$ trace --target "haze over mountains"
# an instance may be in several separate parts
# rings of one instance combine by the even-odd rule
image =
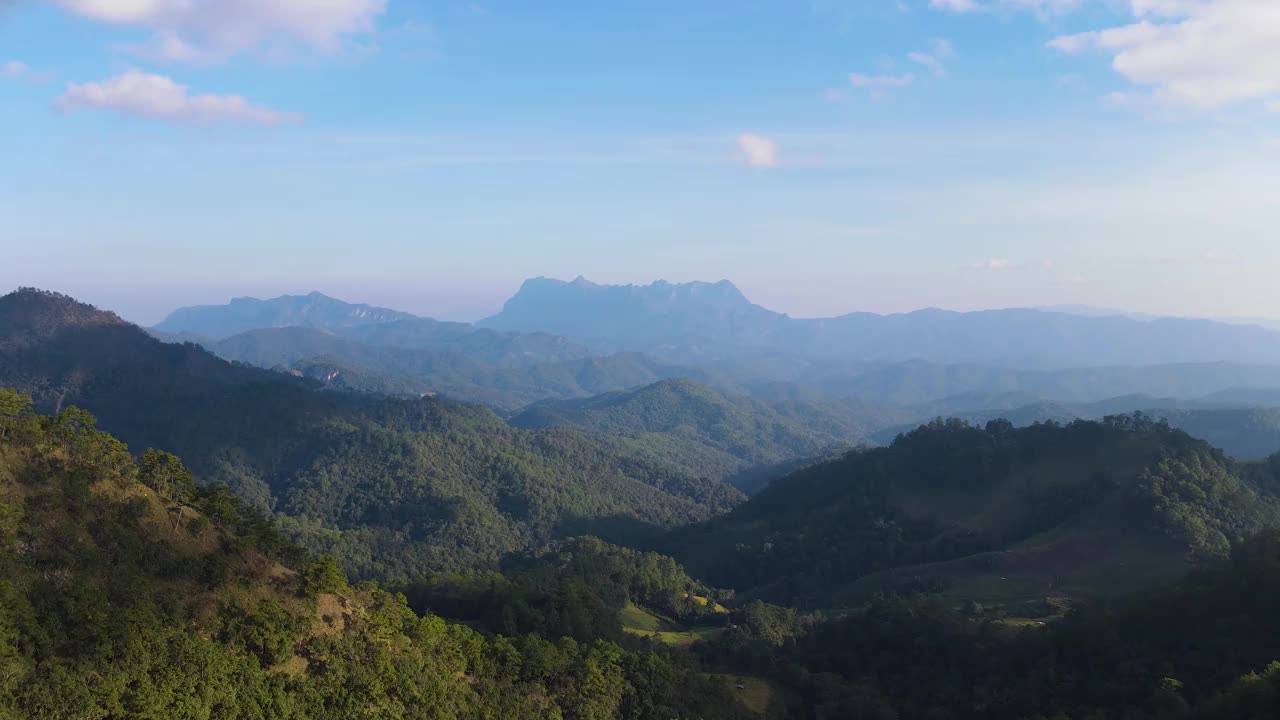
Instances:
[[[944,413],[1024,406],[1035,402],[1092,403],[1127,395],[1191,400],[1218,393],[1280,387],[1280,334],[1257,326],[1184,319],[1148,319],[1017,309],[962,313],[934,310],[887,316],[859,313],[826,319],[798,320],[751,303],[730,282],[604,286],[581,279],[565,282],[540,278],[527,281],[499,314],[474,325],[433,321],[392,310],[340,302],[317,293],[178,310],[155,328],[158,337],[197,340],[228,359],[304,372],[343,387],[409,394],[435,392],[512,411],[534,401],[584,397],[684,375],[731,392],[765,397],[802,391],[822,398],[854,398],[895,407],[934,405]]]
[[[859,363],[920,359],[949,363],[972,362],[1028,367],[1056,367],[1208,362],[1273,363],[1280,361],[1280,335],[1262,328],[1196,320],[1165,318],[1143,321],[1113,316],[1091,317],[1024,309],[994,310],[964,313],[930,309],[896,315],[853,313],[826,319],[794,319],[751,303],[730,282],[676,284],[658,282],[645,286],[599,286],[582,278],[569,282],[539,278],[527,281],[499,314],[478,323],[482,326],[518,332],[540,331],[609,342],[634,350],[660,349],[673,360],[723,356],[736,351],[758,351]]]
[[[63,636],[73,626],[165,644],[198,642],[278,701],[328,709],[352,695],[332,672],[363,673],[359,704],[325,716],[349,717],[409,682],[384,664],[473,651],[421,707],[565,707],[564,718],[809,718],[816,704],[837,709],[830,718],[927,716],[1025,718],[1028,708],[1156,707],[1131,717],[1162,718],[1163,698],[1150,693],[1174,671],[1196,684],[1186,697],[1211,709],[1225,685],[1273,655],[1259,629],[1274,626],[1274,603],[1255,590],[1274,587],[1280,506],[1280,389],[1274,364],[1211,363],[1034,368],[908,359],[877,364],[742,348],[738,330],[700,360],[667,342],[742,303],[723,284],[681,289],[651,322],[651,341],[637,342],[445,323],[309,295],[177,313],[162,337],[202,338],[201,342],[162,342],[116,316],[53,293],[25,289],[0,298],[0,389],[0,405],[0,551],[0,565],[25,585],[0,584],[0,596],[22,604],[16,621],[0,606],[0,657],[26,685],[19,707],[82,708],[86,697],[164,708],[167,696],[137,690],[144,676],[199,678],[200,662],[167,660],[148,672],[144,652],[129,651],[118,667],[63,642],[48,655],[84,675],[89,694],[72,692],[4,642]],[[1070,613],[1101,601],[1139,604],[1135,617]],[[1050,665],[1086,690],[1063,691],[1025,669]],[[76,408],[85,407],[136,452],[148,446],[182,455],[128,452]],[[406,598],[347,583],[342,573],[393,584]],[[1097,657],[1122,670],[1121,687],[1098,682]],[[156,601],[141,625],[103,621]],[[395,659],[364,662],[390,637]],[[1163,392],[1065,402],[1133,388]],[[1235,614],[1226,626],[1212,620],[1222,607]],[[798,367],[841,369],[797,377]],[[104,601],[74,590],[105,587]],[[955,675],[982,663],[981,678]],[[110,691],[93,678],[118,678]]]

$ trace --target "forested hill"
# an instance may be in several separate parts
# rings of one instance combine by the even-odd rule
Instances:
[[[473,618],[466,626],[412,611],[404,599],[369,583],[350,584],[330,558],[315,559],[283,540],[266,519],[218,486],[196,486],[178,458],[152,449],[135,456],[75,407],[55,416],[34,415],[25,397],[0,390],[0,719],[147,718],[170,720],[496,720],[751,720],[951,718],[1054,718],[1234,720],[1272,718],[1280,707],[1280,664],[1274,664],[1280,591],[1280,537],[1273,533],[1239,544],[1230,558],[1171,587],[1119,607],[1078,611],[1045,627],[1010,625],[940,597],[882,597],[827,622],[753,601],[688,653],[620,635],[620,644],[598,637],[616,630],[615,608],[639,599],[697,606],[687,592],[698,588],[668,559],[579,540],[513,569],[513,575],[449,575],[410,590],[416,602],[455,608]],[[509,625],[517,631],[504,636],[492,630]]]
[[[1162,401],[1152,398],[1130,396],[1088,404],[1068,404],[1041,402],[1009,409],[937,413],[980,424],[996,419],[1006,419],[1019,426],[1048,421],[1066,423],[1078,419],[1099,419],[1118,412],[1141,412],[1153,418],[1167,421],[1171,425],[1207,442],[1239,460],[1255,461],[1264,459],[1280,451],[1280,407],[1197,407],[1195,402],[1168,400]],[[918,425],[906,424],[877,431],[871,435],[872,441],[887,445],[898,435],[913,429]]]
[[[268,522],[219,487],[196,487],[178,458],[149,450],[136,459],[121,443],[94,428],[92,417],[75,408],[56,417],[31,415],[22,396],[0,390],[0,719],[47,720],[74,718],[130,718],[162,720],[427,720],[614,720],[669,720],[674,717],[739,720],[751,717],[722,682],[709,679],[666,654],[625,650],[612,642],[526,635],[511,638],[489,635],[408,609],[403,598],[369,584],[351,585],[330,559],[313,560],[281,539]]]
[[[510,419],[513,426],[529,428],[571,427],[594,433],[628,456],[673,462],[693,473],[728,480],[746,492],[755,492],[772,479],[770,472],[838,450],[859,445],[893,413],[853,401],[791,400],[764,400],[738,396],[684,379],[671,379],[630,391],[607,394],[582,400],[541,403]]]
[[[193,345],[166,345],[112,316],[51,293],[23,291],[0,298],[0,384],[31,392],[42,410],[74,404],[96,413],[105,428],[135,446],[152,446],[181,454],[202,481],[222,481],[255,507],[276,511],[292,535],[310,547],[339,555],[348,568],[364,576],[414,577],[426,571],[494,561],[506,553],[538,546],[552,538],[589,532],[613,539],[639,538],[660,529],[703,519],[733,507],[743,497],[733,488],[665,464],[618,456],[597,440],[574,430],[524,431],[513,429],[488,410],[434,399],[395,400],[345,393],[318,392],[306,381],[224,361]]]
[[[444,336],[414,332],[427,320],[356,327],[337,334],[303,327],[288,327],[252,330],[215,342],[205,342],[206,348],[226,359],[263,367],[293,370],[322,381],[329,387],[401,395],[431,393],[511,411],[545,399],[577,397],[630,388],[682,373],[681,369],[634,352],[594,357],[561,338],[538,334],[518,335],[482,330]]]
[[[1018,429],[1002,420],[978,428],[959,421],[939,421],[898,438],[890,447],[857,452],[785,477],[729,515],[673,532],[660,546],[710,582],[775,600],[828,607],[859,601],[880,590],[937,588],[961,598],[1005,603],[1054,595],[1083,596],[1129,592],[1165,582],[1207,558],[1221,557],[1246,534],[1280,525],[1280,509],[1266,482],[1255,484],[1256,472],[1180,431],[1141,417],[1121,416],[1098,422],[1077,421],[1067,426],[1047,424]]]
[[[933,595],[883,595],[834,619],[817,623],[784,612],[758,613],[720,638],[702,653],[794,688],[799,698],[797,717],[859,720],[899,720],[909,718],[946,718],[950,720],[1041,720],[1045,719],[1136,720],[1270,720],[1280,713],[1280,533],[1270,530],[1235,547],[1230,560],[1217,561],[1170,586],[1106,606],[1084,607],[1046,623],[1003,617],[973,602],[957,606],[953,598]]]

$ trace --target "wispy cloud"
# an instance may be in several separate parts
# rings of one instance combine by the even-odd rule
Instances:
[[[1019,9],[1031,11],[1043,17],[1050,17],[1066,15],[1080,8],[1085,0],[1001,0],[1002,4]],[[1154,0],[1156,2],[1169,1],[1171,0]],[[1137,0],[1141,2],[1146,0]]]
[[[976,0],[929,0],[929,6],[934,9],[955,13],[966,13],[975,12],[981,9]]]
[[[47,73],[35,71],[25,63],[17,61],[8,61],[0,65],[0,78],[37,84],[42,84],[48,82],[51,76]]]
[[[300,122],[303,118],[300,114],[281,112],[254,104],[237,95],[191,94],[187,87],[164,76],[131,70],[103,82],[69,83],[66,92],[54,103],[57,109],[64,112],[84,110],[105,110],[160,120],[195,123],[238,122],[266,125],[275,125]]]
[[[946,69],[943,61],[954,55],[954,48],[950,42],[944,39],[939,39],[934,41],[931,52],[914,51],[908,54],[908,59],[927,68],[937,77],[946,76]]]
[[[206,63],[218,62],[238,53],[263,48],[276,50],[293,45],[301,45],[325,52],[337,50],[345,36],[372,32],[377,18],[385,11],[388,0],[219,0],[215,2],[192,2],[188,0],[51,0],[56,4],[77,15],[109,24],[147,29],[153,34],[145,44],[134,49],[141,54],[172,61]]]
[[[932,9],[955,14],[966,14],[1008,8],[1030,11],[1045,18],[1064,15],[1077,9],[1083,4],[1084,0],[989,0],[982,2],[975,0],[930,0],[929,5]],[[1156,2],[1177,2],[1180,0],[1150,0]],[[1145,0],[1135,0],[1140,3]]]
[[[857,73],[853,73],[849,75],[849,83],[856,88],[876,89],[894,87],[904,87],[910,85],[914,80],[914,76],[911,72],[900,75],[869,75]]]
[[[738,135],[737,142],[739,157],[750,166],[760,168],[769,168],[776,167],[779,163],[779,150],[777,141],[768,137],[749,132],[745,132]]]
[[[931,55],[919,52],[912,52],[908,54],[908,58],[914,62],[924,66],[930,70],[934,75],[940,77],[946,75],[946,70],[940,61]]]
[[[990,258],[969,264],[966,268],[970,270],[989,271],[1003,271],[1015,268],[1017,264],[1010,260],[1005,258]]]
[[[911,85],[915,79],[914,73],[908,72],[900,75],[884,74],[873,75],[860,73],[852,73],[848,75],[849,86],[858,90],[867,91],[871,97],[878,98],[882,96],[886,89],[899,88]]]
[[[1048,47],[1070,54],[1093,50],[1112,55],[1112,67],[1137,89],[1133,92],[1114,96],[1132,106],[1159,105],[1210,111],[1246,101],[1280,102],[1280,4],[1272,0],[1129,0],[1135,23],[1054,38]]]

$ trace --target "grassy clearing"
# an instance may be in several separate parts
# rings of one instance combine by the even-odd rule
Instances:
[[[629,603],[621,610],[619,618],[624,630],[640,632],[659,632],[671,629],[671,624],[641,607]]]
[[[691,596],[686,593],[682,596],[692,599],[696,603],[703,607],[707,607],[711,604],[711,600],[705,597],[695,595]],[[715,603],[711,610],[718,614],[726,614],[730,611],[720,603]]]
[[[698,627],[688,628],[656,615],[634,604],[629,604],[620,611],[619,618],[625,632],[641,637],[646,637],[673,646],[686,647],[700,641],[711,639],[723,632],[725,628],[715,627]]]
[[[746,708],[754,713],[762,715],[766,713],[772,700],[775,691],[772,685],[767,681],[756,677],[728,674],[708,674],[708,678],[721,680],[727,684]]]
[[[647,638],[676,647],[687,647],[699,642],[711,640],[724,632],[724,628],[712,627],[702,627],[685,630],[654,632],[648,632],[623,628],[628,633]]]

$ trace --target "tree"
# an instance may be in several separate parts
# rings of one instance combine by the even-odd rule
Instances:
[[[178,502],[185,502],[190,499],[194,488],[194,482],[192,474],[183,464],[178,457],[170,453],[150,448],[144,452],[139,461],[140,474],[138,479],[162,496]]]
[[[346,589],[348,585],[346,579],[335,558],[329,554],[309,563],[304,573],[307,592],[313,595],[325,593],[336,593]]]
[[[19,393],[11,389],[0,388],[0,438],[7,438],[12,431],[16,428],[21,418],[31,411],[32,401],[30,397]]]

